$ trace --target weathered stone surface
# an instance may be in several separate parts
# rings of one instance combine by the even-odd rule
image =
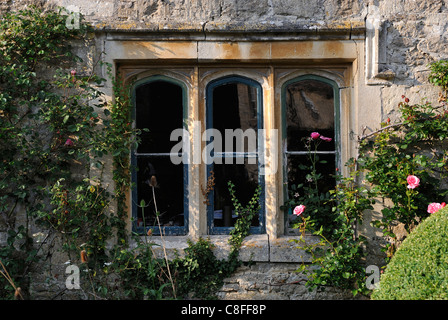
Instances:
[[[269,261],[269,243],[267,235],[252,235],[245,238],[240,249],[239,258],[243,261]],[[215,254],[219,259],[223,259],[227,258],[229,253],[230,253],[231,247],[228,242],[229,236],[211,236],[210,239],[215,247]]]
[[[305,242],[297,241],[299,237],[283,237],[270,241],[270,262],[310,262],[312,258],[310,254],[303,249],[304,245],[311,246],[318,243],[319,239],[315,237],[307,235],[303,238]]]
[[[253,265],[240,267],[235,274],[225,280],[225,284],[218,293],[219,299],[234,300],[266,300],[305,300],[328,299],[354,299],[351,292],[327,287],[325,291],[318,290],[310,291],[306,285],[306,276],[296,271],[300,264],[282,263],[257,263]]]
[[[239,252],[239,257],[242,261],[249,262],[288,262],[309,262],[311,257],[302,249],[304,244],[293,242],[299,237],[284,237],[277,239],[270,240],[266,233],[261,235],[250,235],[244,239]],[[177,256],[184,257],[184,251],[188,246],[188,237],[179,236],[170,236],[168,237],[163,237],[163,240],[158,237],[153,237],[149,238],[150,243],[156,244],[152,248],[157,257],[164,257],[166,252],[168,259],[172,259]],[[231,247],[228,241],[229,235],[214,235],[206,238],[214,246],[213,250],[215,255],[218,259],[226,259],[230,253]],[[318,242],[318,238],[311,236],[306,236],[306,244],[311,245]]]
[[[190,0],[178,1],[148,0],[109,0],[97,1],[81,0],[77,1],[63,0],[40,1],[36,0],[21,0],[17,1],[7,1],[1,5],[0,12],[20,9],[33,4],[50,9],[61,6],[79,10],[88,22],[92,22],[97,28],[131,30],[177,30],[182,31],[193,30],[197,32],[217,30],[273,30],[299,30],[328,27],[335,28],[334,22],[363,23],[365,18],[375,13],[380,21],[383,34],[379,48],[386,48],[382,68],[392,70],[395,74],[394,83],[409,85],[421,83],[425,78],[420,76],[422,71],[430,61],[448,57],[446,29],[448,25],[446,5],[443,0],[426,1],[422,0],[411,1],[399,0],[388,1],[384,0],[378,1],[345,0],[293,1],[268,0],[258,1],[205,0],[197,1]]]
[[[51,11],[59,6],[79,12],[96,28],[96,34],[89,43],[75,43],[77,53],[83,57],[85,63],[75,67],[80,74],[89,74],[102,51],[113,53],[117,60],[153,60],[158,58],[172,61],[181,56],[186,60],[207,63],[219,60],[251,62],[255,59],[266,62],[273,58],[283,62],[296,60],[328,61],[333,57],[345,57],[344,63],[356,61],[353,74],[346,76],[351,79],[340,91],[351,90],[358,109],[348,111],[344,123],[354,122],[348,143],[354,143],[356,135],[365,128],[372,131],[380,123],[376,120],[397,119],[397,106],[404,94],[415,104],[424,99],[434,102],[438,99],[438,90],[427,83],[430,62],[448,58],[448,6],[446,0],[316,0],[126,0],[4,0],[0,5],[0,17],[4,12],[26,8],[32,4]],[[244,240],[240,256],[245,261],[254,261],[254,265],[241,267],[236,274],[227,280],[219,295],[222,299],[319,299],[323,298],[350,299],[352,295],[334,290],[310,292],[304,286],[304,275],[294,272],[300,263],[310,261],[310,256],[301,249],[299,244],[290,241],[293,237],[271,239],[266,235],[253,235]],[[84,298],[80,292],[68,291],[65,286],[65,268],[68,257],[58,250],[60,243],[40,230],[32,231],[37,246],[47,253],[31,275],[31,297],[38,299],[69,299]],[[364,225],[359,228],[369,239],[367,264],[376,263],[382,258],[380,250],[386,240],[371,226]],[[183,254],[188,245],[186,237],[166,237],[163,241],[151,238],[165,247],[169,259]],[[211,236],[217,257],[225,259],[230,249],[226,236]],[[376,55],[377,71],[364,83],[364,73],[368,62],[361,60],[372,53]],[[372,35],[378,32],[374,50],[368,51],[363,43],[368,28]],[[6,245],[7,236],[5,224],[0,220],[0,245]],[[379,219],[380,209],[376,208],[365,216],[367,221]],[[163,246],[153,247],[157,255],[164,256]],[[17,222],[24,221],[24,216],[18,216]],[[317,239],[307,238],[309,244]],[[181,34],[185,42],[178,41]],[[171,38],[177,41],[166,44]],[[268,38],[271,43],[262,42]],[[120,37],[122,41],[112,41]],[[329,39],[334,42],[319,41]]]

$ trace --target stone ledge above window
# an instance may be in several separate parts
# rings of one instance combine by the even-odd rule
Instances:
[[[332,21],[321,22],[308,20],[292,22],[281,21],[231,22],[208,21],[198,22],[175,22],[131,23],[127,21],[111,22],[95,22],[93,25],[96,32],[108,32],[108,40],[120,40],[124,38],[128,40],[148,40],[148,34],[150,34],[152,39],[173,40],[177,39],[192,40],[221,40],[234,41],[236,37],[248,40],[265,40],[274,38],[278,39],[299,40],[351,40],[364,39],[365,35],[365,22],[356,20]]]
[[[293,241],[299,238],[296,236],[286,236],[271,240],[266,233],[261,235],[251,235],[245,238],[241,246],[239,257],[243,262],[265,262],[288,263],[307,263],[311,262],[311,255],[303,250],[301,244]],[[188,236],[164,236],[163,240],[159,237],[151,237],[149,241],[154,244],[153,249],[156,255],[161,258],[164,257],[164,253],[162,243],[164,243],[168,259],[174,259],[177,255],[181,257],[185,255],[185,249],[188,248]],[[227,258],[231,248],[228,242],[230,236],[226,235],[213,235],[211,236],[204,236],[205,239],[209,239],[211,243],[215,246],[214,250],[215,256],[219,259],[223,259]],[[305,235],[306,244],[315,244],[319,242],[319,238],[311,235]]]

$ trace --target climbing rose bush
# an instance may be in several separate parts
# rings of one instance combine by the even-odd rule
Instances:
[[[306,207],[305,205],[299,205],[294,208],[293,213],[294,215],[299,216],[305,211]]]
[[[417,177],[413,175],[409,175],[407,178],[408,187],[409,189],[413,189],[419,186],[420,182],[420,179]]]
[[[432,214],[445,207],[445,202],[441,203],[432,203],[428,205],[428,207],[427,212]]]
[[[332,140],[332,138],[327,137],[323,136],[318,132],[312,132],[310,135],[310,136],[312,140],[316,140],[320,138],[322,140],[327,142],[331,142]]]
[[[321,135],[320,138],[322,140],[327,142],[331,142],[332,140],[332,138],[326,137]]]

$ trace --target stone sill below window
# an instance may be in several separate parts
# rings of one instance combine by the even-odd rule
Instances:
[[[285,236],[270,240],[267,234],[262,235],[251,235],[245,238],[241,246],[239,257],[242,261],[286,263],[307,263],[311,262],[311,255],[302,249],[303,245],[290,240],[298,240],[299,236]],[[188,236],[165,236],[163,239],[167,256],[170,260],[175,258],[177,253],[180,257],[184,256],[184,251],[188,246]],[[214,250],[215,256],[219,259],[226,259],[230,251],[230,246],[228,242],[229,235],[212,235],[203,237],[209,240],[215,246]],[[156,255],[161,258],[165,257],[161,237],[154,236],[147,240],[157,245],[152,247]],[[319,238],[312,235],[305,235],[306,245],[315,244],[319,242]]]

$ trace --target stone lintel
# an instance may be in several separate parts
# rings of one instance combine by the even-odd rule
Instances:
[[[124,22],[118,22],[114,24],[109,23],[97,22],[93,24],[95,32],[107,32],[109,39],[118,40],[122,40],[126,39],[133,40],[155,39],[166,40],[184,39],[193,40],[213,40],[230,41],[234,40],[243,41],[266,41],[274,38],[282,40],[354,40],[363,39],[365,35],[365,26],[364,22],[358,21],[337,21],[321,23],[306,21],[302,21],[295,23],[290,23],[266,21],[251,23],[197,22],[186,23],[184,22],[146,23]]]

